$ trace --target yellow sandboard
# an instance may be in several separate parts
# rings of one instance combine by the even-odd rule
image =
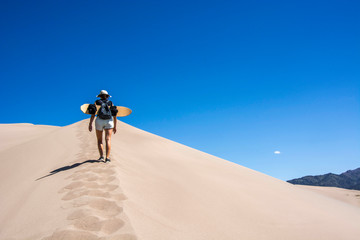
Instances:
[[[117,117],[124,117],[130,115],[132,112],[132,110],[126,107],[120,106],[116,106],[117,110],[118,110]],[[80,108],[83,113],[88,114],[89,114],[88,111],[88,106],[91,104],[82,104]],[[97,112],[100,108],[100,105],[96,105],[97,109]]]

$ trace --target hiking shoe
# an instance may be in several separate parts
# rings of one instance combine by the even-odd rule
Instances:
[[[105,163],[108,162],[110,162],[110,158],[106,158]]]
[[[102,156],[97,160],[100,161],[104,161],[104,157]]]

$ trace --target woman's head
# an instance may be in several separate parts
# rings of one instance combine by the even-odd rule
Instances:
[[[101,97],[99,98],[104,99],[108,99],[109,97],[109,95],[103,94],[99,96]]]
[[[99,97],[102,99],[106,99],[110,97],[111,97],[106,90],[101,90],[101,92],[96,96]]]

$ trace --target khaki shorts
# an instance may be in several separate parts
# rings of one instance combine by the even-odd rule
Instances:
[[[110,129],[114,128],[114,122],[112,116],[111,119],[100,119],[98,116],[95,120],[95,124],[96,130],[102,131],[104,129]]]

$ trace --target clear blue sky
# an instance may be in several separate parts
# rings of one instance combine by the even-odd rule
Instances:
[[[142,129],[275,177],[284,180],[311,174],[337,173],[360,166],[360,3],[356,1],[208,1],[15,1],[1,1],[0,12],[0,73],[3,108],[0,115],[0,123],[28,123],[64,126],[89,117],[79,110],[80,104],[93,102],[100,89],[108,90],[115,104],[130,107],[134,114],[120,120]]]

